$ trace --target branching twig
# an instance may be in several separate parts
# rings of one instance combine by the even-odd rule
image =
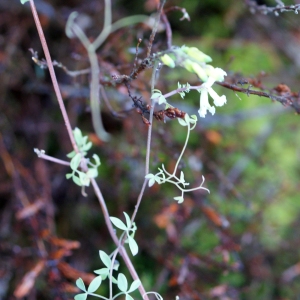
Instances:
[[[162,14],[163,8],[166,1],[167,0],[161,0],[160,8],[159,9],[156,20],[155,19],[155,24],[154,24],[152,32],[149,39],[149,42],[147,50],[147,57],[150,57],[152,47],[153,43],[158,27],[160,18]]]
[[[256,95],[262,97],[270,98],[270,99],[281,103],[282,105],[291,107],[295,110],[297,114],[300,114],[300,101],[299,103],[300,98],[299,94],[293,93],[287,93],[287,95],[281,96],[276,95],[269,93],[261,91],[251,90],[251,85],[247,88],[240,87],[234,84],[232,84],[225,82],[216,82],[217,84],[226,88],[234,91],[243,93],[247,95],[251,95],[249,94]]]

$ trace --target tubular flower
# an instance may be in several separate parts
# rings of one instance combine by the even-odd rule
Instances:
[[[208,99],[208,94],[213,98],[215,106],[223,106],[226,102],[226,96],[224,95],[220,96],[212,89],[212,85],[217,81],[223,81],[225,76],[227,75],[225,71],[219,68],[214,68],[210,73],[208,78],[207,81],[202,84],[200,89],[198,90],[200,93],[200,109],[198,110],[200,117],[204,118],[207,112],[207,109],[213,116],[215,112],[215,107],[211,106]]]

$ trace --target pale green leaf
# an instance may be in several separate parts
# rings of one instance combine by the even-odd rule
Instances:
[[[93,156],[92,156],[95,161],[95,164],[97,167],[101,164],[99,156],[97,154],[93,154]]]
[[[88,170],[86,174],[88,176],[86,177],[92,178],[96,178],[98,175],[98,170],[96,168],[92,168]]]
[[[181,126],[187,126],[187,123],[181,118],[177,118],[178,121]]]
[[[127,213],[125,212],[122,213],[124,214],[126,221],[127,229],[130,229],[131,227],[131,220]]]
[[[128,291],[128,293],[130,293],[137,289],[140,285],[141,284],[140,280],[136,279],[138,280],[133,281]]]
[[[72,159],[70,163],[70,166],[72,170],[77,170],[78,166],[79,167],[81,159],[81,154],[79,153],[77,153]]]
[[[110,217],[111,222],[118,228],[122,230],[127,230],[127,228],[125,224],[118,218],[114,217]]]
[[[148,183],[148,186],[151,187],[156,183],[154,182],[156,182],[154,178],[151,178]]]
[[[138,252],[138,246],[135,240],[130,236],[128,236],[128,241],[130,250],[133,256],[135,256]]]
[[[131,295],[127,294],[126,293],[125,300],[134,300],[134,299]]]
[[[148,184],[149,187],[153,186],[156,181],[155,179],[155,175],[154,175],[150,173],[151,174],[148,174],[144,177],[147,179],[149,179]]]
[[[78,278],[76,281],[76,285],[80,290],[85,291],[86,291],[85,285],[82,279],[83,278]]]
[[[70,173],[66,174],[66,179],[70,179],[73,175],[73,173]]]
[[[108,276],[110,272],[109,268],[100,268],[102,269],[95,270],[94,273],[95,273],[102,276],[102,280],[103,278],[104,280],[103,275]]]
[[[88,143],[83,145],[81,149],[83,151],[88,151],[92,146],[92,142],[88,142]]]
[[[151,99],[154,100],[158,98],[163,94],[159,91],[160,92],[155,92],[151,95]]]
[[[128,283],[126,278],[124,274],[120,273],[119,272],[118,277],[117,284],[119,289],[123,292],[126,292],[128,288]]]
[[[73,158],[76,154],[76,152],[74,151],[71,152],[66,155],[68,158]]]
[[[82,293],[77,295],[73,298],[76,300],[86,300],[88,295],[87,293]]]
[[[89,186],[90,182],[90,178],[88,177],[86,173],[82,172],[79,171],[78,173],[80,180],[82,186]]]
[[[30,0],[20,0],[21,4],[24,4]]]
[[[118,284],[117,283],[116,277],[115,279],[112,275],[111,279],[114,284]]]
[[[179,197],[174,197],[174,200],[178,201],[179,205],[180,204],[184,201],[184,198],[181,196],[177,196]]]
[[[87,291],[90,293],[93,293],[98,289],[102,282],[102,280],[101,276],[98,276],[94,278],[91,282],[89,286]]]
[[[161,95],[158,100],[158,104],[160,105],[166,103],[167,102],[165,97],[162,95]]]
[[[82,145],[82,140],[83,138],[82,133],[80,129],[76,127],[73,131],[74,137],[75,140],[77,145]]]
[[[100,250],[99,252],[100,258],[104,265],[109,269],[110,269],[111,265],[111,260],[110,258],[104,251]]]
[[[83,186],[82,185],[80,178],[78,177],[77,177],[74,173],[72,177],[73,182],[79,186]]]

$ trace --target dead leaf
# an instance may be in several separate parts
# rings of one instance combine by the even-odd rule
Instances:
[[[65,278],[69,279],[73,281],[76,281],[79,277],[83,280],[85,284],[89,285],[90,283],[96,276],[90,273],[88,273],[82,272],[72,267],[68,264],[64,262],[59,262],[57,266],[59,270],[65,277]]]
[[[31,290],[35,283],[37,277],[45,267],[45,260],[41,260],[35,265],[33,269],[26,273],[21,282],[17,287],[14,292],[14,296],[19,299],[25,297]]]
[[[36,214],[40,209],[44,207],[45,204],[43,200],[41,199],[38,200],[34,202],[29,205],[28,205],[19,211],[17,212],[16,217],[18,220],[22,220],[30,217]]]

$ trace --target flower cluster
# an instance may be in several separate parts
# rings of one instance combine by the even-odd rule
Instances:
[[[226,96],[224,95],[220,96],[212,89],[212,85],[217,81],[223,81],[225,76],[227,75],[225,71],[219,68],[214,68],[208,78],[206,82],[204,82],[198,90],[200,93],[200,109],[198,110],[200,117],[204,118],[208,110],[213,116],[215,112],[215,107],[211,106],[208,99],[208,94],[213,98],[215,106],[223,106],[226,102]]]
[[[166,65],[171,68],[173,68],[177,65],[183,67],[190,72],[195,73],[200,79],[203,83],[198,90],[200,93],[200,109],[198,110],[200,117],[205,117],[208,110],[212,115],[215,113],[215,105],[216,106],[223,106],[226,102],[226,96],[224,95],[220,96],[212,89],[212,85],[217,81],[223,82],[225,76],[227,75],[225,71],[219,68],[215,68],[207,63],[209,63],[213,60],[210,57],[194,47],[181,46],[183,47],[173,48],[169,53],[160,53],[160,60]],[[212,96],[214,103],[214,107],[209,103],[208,95]]]

